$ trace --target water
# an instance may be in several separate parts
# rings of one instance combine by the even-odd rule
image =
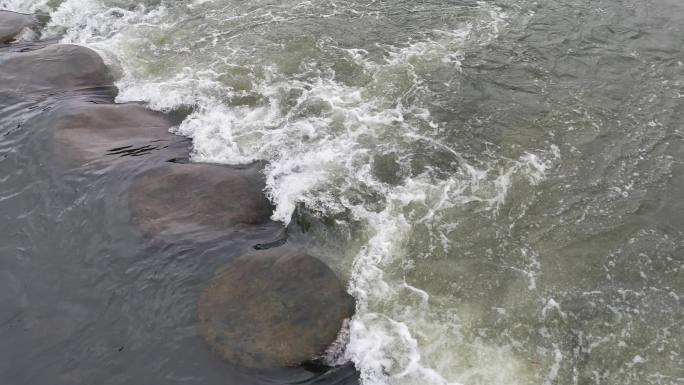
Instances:
[[[193,139],[193,160],[237,164],[266,159],[267,194],[276,207],[272,218],[290,226],[291,241],[305,246],[345,278],[358,303],[344,351],[330,351],[330,363],[353,362],[364,384],[428,384],[503,385],[526,384],[684,384],[684,203],[684,4],[676,0],[464,1],[231,1],[97,0],[33,1],[0,0],[0,6],[22,11],[42,10],[52,17],[42,36],[98,49],[119,76],[119,101],[143,101],[155,109],[188,114],[173,131]],[[133,295],[112,276],[109,286],[124,291],[143,308],[165,305],[185,321],[197,283],[157,283],[157,294],[190,291],[169,303],[157,296]],[[217,377],[237,378],[196,347],[192,354]],[[208,271],[221,264],[208,257],[193,268]],[[158,257],[143,265],[150,273],[169,260]],[[199,279],[180,263],[169,271]],[[261,376],[247,373],[237,381],[262,381]],[[170,322],[168,334],[186,330]],[[170,360],[186,360],[180,348]],[[93,274],[103,274],[103,266],[93,265]],[[49,335],[36,337],[49,345]],[[77,313],[91,311],[86,304]]]

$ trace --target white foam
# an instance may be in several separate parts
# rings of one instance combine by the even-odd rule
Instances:
[[[357,299],[357,312],[349,324],[349,342],[342,356],[356,364],[365,385],[447,385],[481,379],[482,383],[511,385],[522,366],[508,349],[479,341],[473,345],[463,344],[457,312],[432,306],[433,293],[387,273],[389,265],[410,259],[402,243],[414,224],[431,224],[445,211],[475,202],[485,210],[495,210],[504,204],[511,185],[517,180],[540,183],[551,165],[542,154],[525,153],[517,160],[505,160],[488,164],[472,164],[435,134],[440,128],[424,105],[407,96],[429,95],[431,91],[419,79],[439,67],[459,71],[465,45],[490,42],[505,25],[505,14],[498,8],[480,3],[482,17],[454,30],[429,31],[422,40],[384,48],[388,54],[382,62],[371,61],[364,49],[344,49],[351,62],[365,70],[371,80],[368,86],[351,86],[337,80],[331,71],[319,69],[314,62],[303,63],[296,75],[285,75],[271,67],[259,68],[264,74],[250,78],[250,95],[259,95],[258,101],[237,106],[225,100],[246,94],[219,81],[221,74],[210,67],[183,67],[171,75],[153,76],[140,71],[141,59],[129,47],[143,43],[150,31],[163,31],[173,25],[166,20],[168,10],[162,6],[150,11],[141,6],[130,9],[110,8],[97,0],[67,0],[52,13],[51,34],[63,34],[63,42],[83,44],[100,51],[121,72],[119,101],[144,100],[154,109],[165,110],[190,106],[195,109],[173,132],[193,138],[193,161],[239,164],[266,159],[266,194],[276,206],[272,218],[288,224],[300,203],[325,214],[348,212],[368,229],[369,239],[353,262],[348,291]],[[377,179],[371,167],[373,156],[383,148],[399,154],[411,150],[417,143],[450,155],[458,166],[451,178],[436,177],[430,168],[418,175],[405,176],[396,186]],[[384,199],[381,209],[370,209],[352,198],[359,187]],[[423,211],[418,219],[404,211],[410,205],[419,205]],[[443,232],[437,246],[447,251],[452,245]],[[403,82],[387,84],[386,74],[400,74]],[[340,350],[333,349],[331,361],[340,362]],[[206,5],[209,1],[196,0],[191,7]],[[228,61],[223,57],[206,60]]]
[[[49,0],[0,0],[0,9],[2,9],[22,13],[33,13],[39,10],[46,10]]]
[[[554,384],[558,376],[558,373],[560,369],[561,363],[563,359],[563,355],[558,346],[554,342],[553,347],[553,355],[554,361],[545,380],[544,385],[550,385]]]

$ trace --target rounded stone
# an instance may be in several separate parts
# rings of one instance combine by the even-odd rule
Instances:
[[[67,158],[87,161],[107,157],[118,157],[126,155],[136,156],[145,154],[158,149],[171,142],[180,138],[168,132],[172,124],[161,114],[146,109],[140,105],[132,104],[99,104],[76,101],[70,101],[62,104],[54,109],[44,112],[46,120],[52,129],[56,144],[56,151]]]
[[[12,53],[3,56],[0,60],[0,82],[5,92],[37,92],[41,91],[50,92],[98,87],[113,86],[113,79],[107,67],[100,56],[94,51],[84,47],[73,45],[57,44],[33,51]]]
[[[263,194],[264,182],[255,167],[241,169],[221,165],[194,163],[184,164],[169,163],[138,176],[129,193],[129,207],[133,220],[149,235],[175,239],[179,236],[191,236],[195,239],[211,238],[225,234],[240,226],[267,223],[272,212],[270,204]]]
[[[336,340],[345,320],[353,315],[354,302],[336,276],[324,263],[313,257],[302,254],[278,255],[271,254],[249,255],[239,258],[225,270],[218,274],[201,296],[199,307],[200,332],[212,348],[226,360],[234,364],[254,368],[270,368],[294,366],[310,361],[320,355]]]
[[[37,20],[33,16],[9,11],[0,10],[0,44],[6,44],[11,42],[27,28],[33,27],[37,24]]]

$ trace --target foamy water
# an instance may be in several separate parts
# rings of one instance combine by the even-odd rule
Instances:
[[[603,131],[590,103],[564,107],[559,95],[529,103],[524,95],[552,93],[557,81],[545,66],[533,67],[533,53],[512,50],[497,57],[497,50],[523,40],[507,39],[523,32],[538,15],[537,5],[513,2],[426,3],[286,2],[240,4],[219,0],[186,2],[67,0],[60,3],[0,1],[0,7],[29,12],[42,9],[52,16],[43,36],[60,36],[63,42],[85,45],[99,51],[120,76],[118,101],[144,101],[158,111],[193,110],[173,132],[193,139],[193,161],[237,164],[265,160],[266,194],[276,207],[272,219],[294,225],[302,211],[330,220],[329,232],[358,235],[344,241],[319,239],[332,260],[358,302],[344,351],[331,353],[331,361],[353,360],[365,384],[484,384],[488,385],[610,383],[675,383],[681,380],[674,368],[682,360],[678,346],[657,348],[644,341],[681,341],[681,335],[660,336],[646,320],[634,316],[649,306],[636,300],[656,291],[672,292],[678,307],[680,287],[671,286],[674,262],[655,272],[657,262],[642,268],[666,278],[632,290],[637,299],[616,298],[625,282],[613,276],[625,270],[619,262],[603,262],[590,282],[582,269],[563,265],[567,259],[552,243],[570,242],[587,228],[600,227],[593,204],[621,219],[623,204],[602,196],[573,202],[586,189],[605,190],[589,182],[573,195],[569,175],[582,177],[583,144]],[[650,235],[658,245],[675,236],[644,230],[633,235],[634,245]],[[653,157],[653,175],[669,175],[673,163],[666,158]],[[585,356],[593,349],[609,354],[603,344],[625,347],[610,360]],[[622,181],[620,192],[635,188],[623,179],[638,172],[639,166],[627,167],[616,178]],[[616,317],[582,316],[582,310],[608,308]],[[599,258],[636,254],[632,249],[604,250]],[[664,315],[676,329],[676,311],[665,310]],[[556,114],[536,111],[551,103]],[[600,151],[587,156],[592,163],[600,158]],[[653,364],[639,374],[631,369]],[[639,143],[650,135],[635,134]],[[499,96],[521,91],[520,96]]]

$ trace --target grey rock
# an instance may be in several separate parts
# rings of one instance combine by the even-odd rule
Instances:
[[[61,104],[56,108],[45,113],[55,140],[55,151],[59,156],[69,159],[88,161],[98,159],[119,157],[125,155],[140,155],[162,147],[167,144],[180,138],[168,132],[171,124],[162,114],[148,110],[137,104],[98,104],[81,101],[70,101]]]
[[[0,10],[0,44],[6,44],[11,42],[27,28],[35,27],[37,24],[37,20],[32,15],[28,15],[7,11]]]
[[[345,320],[353,315],[354,303],[335,274],[323,263],[314,257],[296,253],[283,255],[280,248],[267,253],[240,257],[225,270],[217,275],[202,295],[199,306],[200,332],[212,348],[226,360],[237,365],[255,368],[269,368],[293,366],[307,362],[321,354],[336,340]]]
[[[144,173],[137,178],[129,193],[129,208],[133,219],[145,233],[153,236],[174,239],[181,235],[191,236],[195,239],[211,238],[229,233],[238,227],[267,223],[272,212],[270,204],[263,194],[264,183],[255,168],[243,169],[211,164],[186,164],[168,163],[163,166]]]
[[[0,57],[0,83],[3,87],[3,91],[21,94],[33,92],[53,92],[113,86],[113,79],[102,59],[96,52],[82,46],[57,44],[48,46],[35,51],[12,53]]]

